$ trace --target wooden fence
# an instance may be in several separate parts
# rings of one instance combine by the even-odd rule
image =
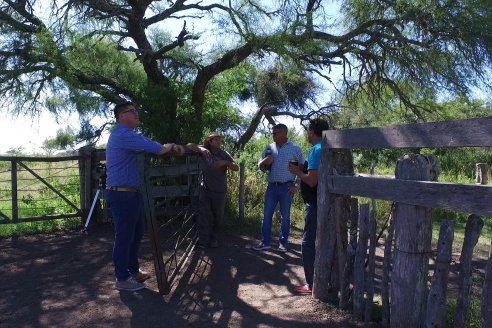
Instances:
[[[473,119],[383,127],[323,131],[323,151],[319,173],[318,196],[318,219],[313,297],[334,302],[338,300],[341,307],[352,307],[354,314],[367,322],[372,319],[374,280],[374,252],[377,241],[375,237],[375,213],[366,205],[356,206],[350,196],[358,196],[395,202],[391,223],[386,235],[382,282],[383,326],[400,327],[443,327],[445,318],[446,282],[450,262],[453,227],[452,222],[445,219],[441,229],[436,267],[430,293],[427,285],[429,258],[431,254],[432,222],[432,209],[437,208],[473,214],[468,221],[460,264],[460,287],[454,327],[465,327],[470,299],[471,256],[484,222],[477,215],[492,215],[492,188],[485,185],[472,185],[436,182],[439,171],[439,162],[432,156],[408,154],[398,160],[395,178],[357,174],[353,173],[351,149],[482,147],[492,147],[492,117]],[[485,274],[482,299],[482,327],[492,327],[491,293],[492,265],[489,257]],[[350,220],[350,231],[347,227]]]

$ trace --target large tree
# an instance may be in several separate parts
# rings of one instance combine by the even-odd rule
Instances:
[[[207,120],[207,112],[239,115],[226,103],[248,85],[247,75],[241,65],[249,62],[249,67],[270,69],[284,63],[299,73],[303,81],[323,79],[332,84],[337,91],[350,98],[361,93],[373,101],[388,96],[388,90],[400,101],[414,110],[417,115],[422,108],[415,106],[402,85],[417,85],[424,89],[447,94],[469,95],[473,86],[490,87],[492,7],[489,0],[348,0],[344,1],[312,0],[297,1],[283,0],[174,0],[96,0],[0,0],[0,92],[2,100],[11,104],[20,112],[34,112],[44,108],[57,112],[61,110],[77,110],[80,114],[92,115],[106,111],[112,103],[127,99],[140,103],[145,128],[156,137],[165,141],[201,137],[203,128],[221,128],[221,120]],[[297,102],[280,101],[268,106],[263,103],[254,118],[288,113],[293,108],[292,115],[307,115],[305,106],[288,106]],[[221,78],[232,91],[217,97]],[[236,76],[237,84],[231,83],[231,76]],[[216,99],[224,103],[218,108]]]

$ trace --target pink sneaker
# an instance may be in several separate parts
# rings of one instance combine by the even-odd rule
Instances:
[[[295,287],[294,290],[299,293],[306,293],[304,294],[312,293],[312,291],[308,284],[306,284],[304,285]]]

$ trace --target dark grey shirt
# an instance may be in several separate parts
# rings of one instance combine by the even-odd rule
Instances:
[[[232,162],[234,161],[231,155],[227,152],[221,149],[220,148],[216,154],[212,153],[208,158],[204,157],[200,157],[199,164],[202,171],[201,181],[201,185],[205,187],[205,188],[214,192],[225,193],[227,190],[227,168],[223,167],[219,168],[214,167],[214,163],[219,160],[224,160]],[[210,150],[209,148],[204,146],[206,148]]]

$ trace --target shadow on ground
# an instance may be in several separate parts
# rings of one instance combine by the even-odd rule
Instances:
[[[263,253],[258,253],[249,249],[253,242],[249,237],[228,235],[220,248],[195,251],[184,271],[169,295],[162,296],[158,294],[155,279],[149,280],[147,289],[133,293],[115,291],[111,261],[112,233],[111,228],[102,226],[89,235],[71,232],[48,234],[0,239],[0,327],[177,327],[307,327],[358,327],[362,325],[352,320],[349,315],[304,295],[296,295],[293,291],[293,286],[303,283],[299,240],[294,240],[288,253],[281,253],[274,249]],[[145,269],[154,272],[151,252],[147,240],[143,241],[141,266]]]

